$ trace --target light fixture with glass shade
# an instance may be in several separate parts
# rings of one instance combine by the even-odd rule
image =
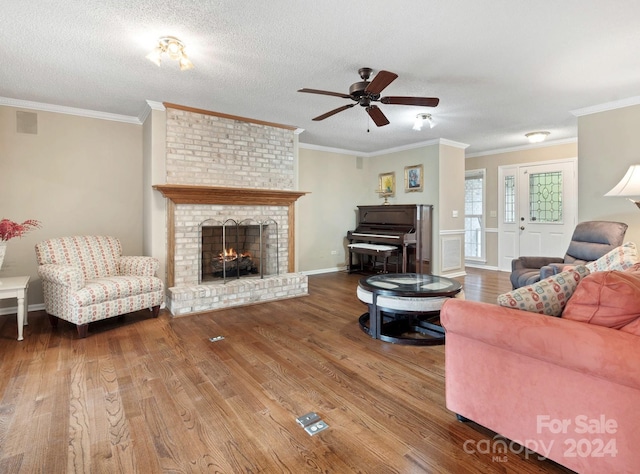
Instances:
[[[627,197],[630,201],[635,203],[638,208],[640,208],[640,202],[630,198],[633,197],[640,197],[640,165],[631,165],[626,173],[617,185],[613,187],[610,191],[605,194],[605,196],[612,197]]]
[[[417,115],[413,126],[413,130],[420,131],[425,121],[429,123],[429,127],[432,128],[434,126],[431,114],[427,113],[422,113]]]
[[[528,139],[530,143],[538,143],[543,141],[547,138],[546,137],[551,133],[547,131],[538,131],[534,132],[530,132],[524,135]]]
[[[154,50],[145,57],[160,67],[161,63],[162,55],[165,54],[171,59],[179,61],[180,70],[186,70],[191,69],[195,66],[189,59],[184,51],[185,47],[184,43],[177,38],[172,36],[160,37],[158,43]]]

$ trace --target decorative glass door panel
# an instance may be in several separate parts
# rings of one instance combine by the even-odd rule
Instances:
[[[529,173],[529,222],[548,223],[562,223],[563,219],[563,174],[560,170],[555,172]]]
[[[567,249],[577,221],[577,205],[576,158],[564,161],[499,167],[499,214],[498,228],[499,234],[498,269],[510,272],[512,259],[521,256],[544,256],[563,257]]]

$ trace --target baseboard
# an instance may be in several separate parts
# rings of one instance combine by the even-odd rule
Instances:
[[[481,269],[498,271],[499,269],[497,266],[493,266],[476,263],[465,262],[465,266],[468,267]]]
[[[17,314],[17,305],[15,306],[0,308],[0,315],[4,315]],[[28,305],[28,312],[45,310],[45,308],[43,303],[40,304]]]
[[[347,267],[346,265],[344,266],[330,268],[305,271],[299,272],[301,273],[308,276],[309,275],[313,275],[338,272],[347,271]]]
[[[440,276],[447,278],[451,278],[462,277],[466,276],[468,274],[464,271],[461,271],[457,272],[453,272],[449,273],[449,272],[441,274]]]

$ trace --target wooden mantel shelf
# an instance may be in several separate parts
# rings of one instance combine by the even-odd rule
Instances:
[[[170,288],[174,285],[175,277],[175,205],[180,204],[214,205],[288,206],[288,272],[294,272],[295,266],[295,201],[308,192],[244,188],[216,187],[192,185],[164,184],[151,186],[162,193],[165,198],[169,199],[169,204],[167,208],[167,283]]]
[[[244,188],[218,187],[191,185],[164,184],[162,185],[153,185],[153,188],[159,191],[167,198],[177,204],[205,204],[246,205],[266,205],[289,206],[308,192]]]

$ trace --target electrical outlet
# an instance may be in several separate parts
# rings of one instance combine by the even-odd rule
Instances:
[[[338,253],[338,251],[336,250],[332,250],[331,253],[331,255],[337,255]]]
[[[321,421],[319,416],[315,412],[311,412],[299,417],[296,419],[297,423],[301,425],[302,427],[306,427],[319,421]]]
[[[312,436],[328,428],[329,426],[323,421],[321,420],[317,421],[317,422],[307,426],[304,428],[307,433]]]
[[[458,216],[458,210],[453,210],[452,212],[452,216],[453,218],[457,218]]]

